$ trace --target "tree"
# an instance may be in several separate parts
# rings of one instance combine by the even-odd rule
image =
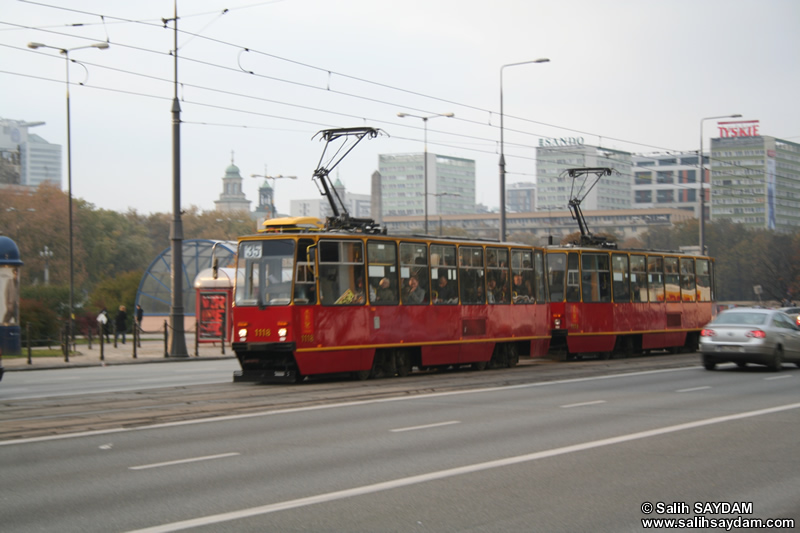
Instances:
[[[22,325],[23,347],[26,342],[25,336],[30,335],[30,340],[32,344],[37,345],[57,343],[59,332],[60,323],[57,313],[44,302],[28,298],[20,298],[20,321]]]
[[[144,272],[142,269],[138,271],[130,271],[112,278],[107,278],[98,284],[89,297],[93,314],[96,315],[102,308],[106,308],[109,314],[109,318],[113,318],[120,305],[124,305],[128,311],[128,323],[131,323],[133,316],[132,311],[135,307],[136,294]]]

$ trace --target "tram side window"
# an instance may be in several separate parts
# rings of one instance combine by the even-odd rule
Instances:
[[[542,303],[547,301],[546,280],[544,273],[545,273],[544,264],[544,255],[542,251],[536,251],[534,254],[534,261],[533,284],[534,294],[532,294],[536,301]]]
[[[664,262],[666,301],[681,301],[680,276],[678,262],[678,257],[665,257]]]
[[[692,258],[681,257],[680,260],[680,267],[681,279],[680,283],[681,287],[681,297],[682,301],[696,301],[695,260]]]
[[[310,239],[299,239],[296,254],[296,274],[294,290],[294,300],[295,304],[306,305],[311,305],[316,304],[316,282],[314,274],[315,254],[314,241]]]
[[[696,287],[697,301],[704,302],[712,301],[711,292],[711,278],[710,261],[706,259],[696,259]]]
[[[509,289],[510,284],[509,271],[508,250],[496,248],[487,248],[486,289],[486,293],[487,299],[490,304],[506,304],[510,302]]]
[[[536,302],[533,282],[533,277],[532,252],[527,250],[512,250],[511,255],[512,277],[512,287],[511,292],[513,304],[528,304]]]
[[[461,300],[462,304],[483,304],[486,302],[484,272],[483,249],[479,247],[473,247],[463,246],[459,248],[459,275],[461,282]]]
[[[581,302],[579,262],[579,256],[577,252],[569,252],[567,259],[567,273],[566,296],[566,300],[569,302]]]
[[[368,241],[367,245],[368,261],[369,302],[376,305],[390,305],[397,304],[399,300],[397,259],[397,250],[394,242],[378,241]]]
[[[321,302],[325,305],[362,305],[366,303],[366,296],[364,282],[364,262],[363,245],[361,241],[351,240],[347,241],[319,241],[319,281]]]
[[[432,245],[430,246],[431,254],[431,266],[430,270],[431,278],[430,282],[431,292],[431,296],[433,303],[438,305],[458,303],[458,284],[456,262],[456,247],[453,245]]]
[[[663,256],[648,256],[647,258],[649,297],[649,302],[664,302],[665,300]]]
[[[648,283],[647,279],[648,275],[647,271],[646,258],[642,255],[630,255],[631,284],[632,302],[648,302]]]
[[[549,288],[550,300],[553,302],[563,302],[565,297],[566,279],[566,253],[549,253],[546,255],[547,269],[547,276]]]
[[[622,303],[631,302],[630,287],[629,260],[627,254],[612,254],[613,297],[615,302]]]
[[[400,243],[400,254],[401,262],[400,266],[401,286],[401,297],[403,304],[412,305],[429,304],[427,244],[422,243]]]
[[[583,253],[581,256],[581,271],[583,294],[583,301],[600,303],[611,302],[611,278],[609,264],[609,255],[606,253]]]

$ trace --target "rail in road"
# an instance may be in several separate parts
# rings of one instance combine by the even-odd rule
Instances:
[[[669,355],[665,354],[613,360],[588,360],[569,362],[522,358],[519,366],[511,369],[476,371],[463,370],[417,373],[407,377],[359,381],[354,381],[342,376],[310,380],[299,384],[267,385],[244,383],[229,383],[172,387],[167,388],[0,401],[0,441],[36,438],[64,434],[146,426],[155,424],[305,407],[330,403],[350,402],[439,392],[580,378],[609,374],[699,366],[698,354]]]

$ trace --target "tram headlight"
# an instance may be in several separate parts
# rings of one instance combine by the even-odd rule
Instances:
[[[239,336],[241,341],[246,341],[247,335],[248,332],[246,328],[242,328],[238,330],[238,334]]]
[[[278,330],[278,334],[279,338],[281,341],[285,341],[286,340],[287,332],[287,328],[283,327]]]
[[[561,327],[561,319],[559,318],[555,318],[554,321],[554,329],[560,329]]]

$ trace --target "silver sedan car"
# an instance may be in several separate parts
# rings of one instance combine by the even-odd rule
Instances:
[[[800,367],[800,327],[787,315],[779,310],[756,308],[734,308],[722,312],[701,331],[700,348],[704,367],[708,370],[713,370],[718,363],[734,362],[742,368],[748,363],[766,365],[771,371],[780,371],[784,361],[794,363]]]

